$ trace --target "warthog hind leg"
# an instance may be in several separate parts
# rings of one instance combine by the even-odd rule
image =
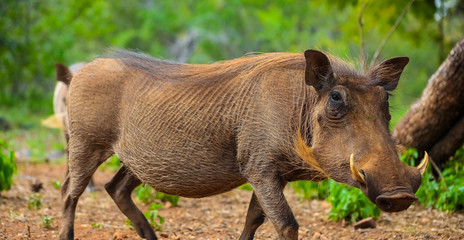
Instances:
[[[74,238],[74,222],[75,212],[79,197],[81,196],[89,182],[93,174],[101,163],[105,161],[108,157],[112,155],[112,152],[104,149],[99,149],[92,152],[88,151],[78,151],[69,153],[70,158],[68,163],[69,169],[66,175],[61,192],[63,200],[63,216],[62,227],[59,234],[59,239],[64,240],[64,239],[71,240]]]
[[[131,220],[133,224],[135,229],[140,237],[152,240],[156,240],[157,238],[153,230],[141,211],[137,207],[134,203],[131,198],[131,194],[135,187],[141,184],[141,181],[138,179],[123,165],[116,174],[111,180],[111,181],[105,184],[105,188],[116,204],[121,211],[123,213]]]

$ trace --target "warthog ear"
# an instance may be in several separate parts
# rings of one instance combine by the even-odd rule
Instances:
[[[390,91],[396,89],[400,77],[402,73],[404,68],[409,61],[409,57],[396,57],[384,61],[369,71],[367,75],[375,85],[383,86],[385,90]]]
[[[68,86],[72,77],[72,74],[68,68],[64,65],[59,63],[55,63],[56,73],[56,79],[66,84]]]
[[[312,86],[318,91],[324,87],[332,85],[334,80],[332,67],[328,58],[325,54],[319,51],[315,50],[305,50],[304,54],[306,61],[305,77],[305,81],[307,85]]]

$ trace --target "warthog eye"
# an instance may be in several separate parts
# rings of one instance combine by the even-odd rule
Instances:
[[[336,91],[332,91],[334,92],[331,92],[330,97],[330,101],[334,102],[335,103],[342,103],[343,101],[342,97],[340,93]]]
[[[346,107],[344,101],[344,97],[342,93],[338,90],[332,90],[330,93],[328,102],[327,103],[326,108],[327,118],[331,120],[339,120],[343,118],[345,116],[346,112]]]

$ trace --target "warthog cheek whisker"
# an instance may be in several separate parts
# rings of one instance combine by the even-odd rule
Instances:
[[[300,131],[298,129],[297,134],[297,136],[295,140],[295,150],[299,157],[302,159],[313,168],[319,172],[325,177],[329,177],[329,176],[320,166],[317,160],[315,159],[312,148],[307,145],[303,139],[303,138]]]

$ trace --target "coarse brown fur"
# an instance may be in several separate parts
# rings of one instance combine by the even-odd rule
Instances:
[[[260,54],[208,65],[179,64],[155,59],[141,54],[119,50],[111,57],[97,59],[83,67],[71,80],[69,96],[69,171],[62,191],[64,200],[63,221],[60,239],[73,238],[73,220],[77,200],[96,168],[115,152],[120,157],[123,166],[106,188],[122,212],[131,219],[139,236],[156,240],[154,232],[130,198],[131,191],[140,183],[149,184],[159,191],[186,197],[204,197],[228,191],[246,182],[253,186],[254,191],[241,239],[252,239],[255,231],[266,217],[271,221],[282,239],[298,239],[298,225],[281,191],[287,182],[297,180],[319,180],[327,177],[361,188],[375,203],[378,196],[382,196],[381,208],[390,211],[405,210],[413,200],[421,178],[417,170],[401,163],[396,155],[394,143],[388,132],[389,114],[387,92],[395,88],[401,72],[405,65],[405,57],[388,60],[365,76],[357,74],[349,65],[338,59],[310,49],[303,54],[281,53]],[[366,183],[361,183],[350,173],[349,154],[355,156],[357,168],[366,176]],[[385,172],[384,167],[391,168],[393,172]]]

